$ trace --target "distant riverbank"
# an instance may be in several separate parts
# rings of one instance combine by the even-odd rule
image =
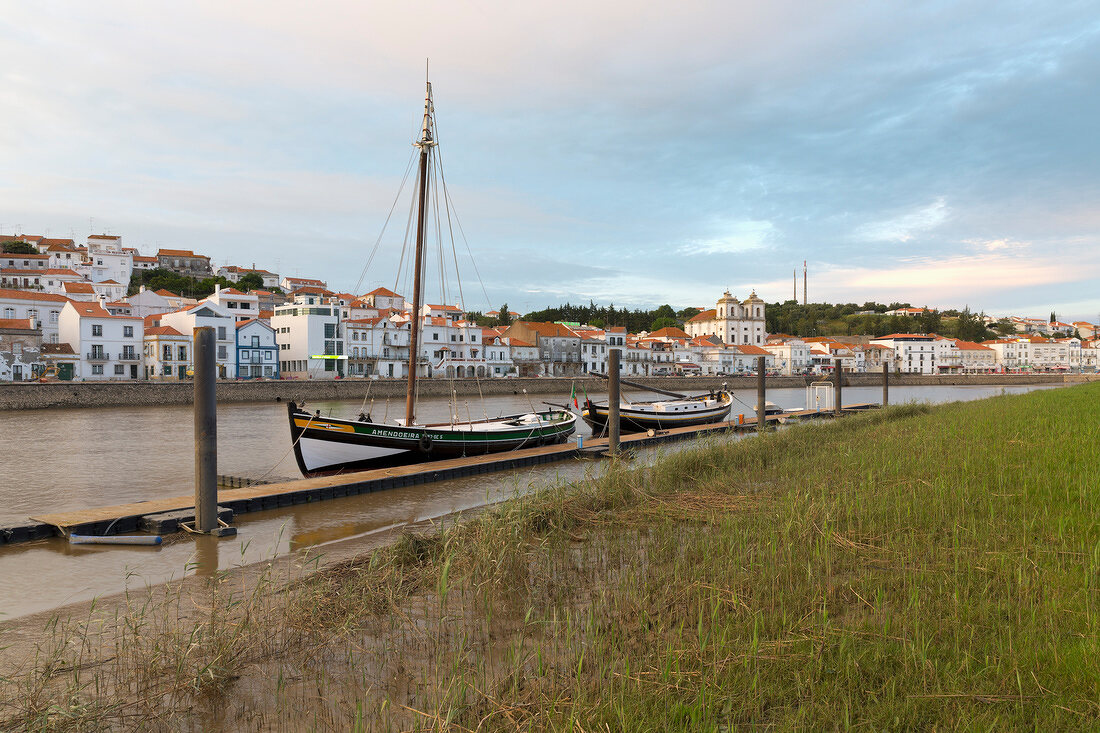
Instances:
[[[0,410],[28,410],[50,408],[180,405],[192,403],[194,386],[191,382],[154,383],[150,382],[58,382],[54,383],[7,384],[0,386]],[[346,400],[404,396],[406,381],[395,379],[224,381],[216,386],[220,403],[248,403],[252,402]],[[471,379],[424,379],[419,381],[419,394],[424,397],[448,396],[452,390],[463,396],[481,395],[534,394],[568,396],[575,383],[578,395],[605,392],[606,380],[590,377],[573,378]],[[1100,375],[1024,374],[960,375],[902,375],[891,375],[891,385],[907,386],[998,385],[1066,384],[1100,379]],[[630,377],[633,381],[662,389],[693,391],[713,388],[725,383],[732,389],[755,389],[755,377],[728,377]],[[807,384],[814,378],[780,376],[767,378],[768,389],[799,387]],[[845,386],[873,386],[881,384],[881,373],[854,374],[845,374]]]

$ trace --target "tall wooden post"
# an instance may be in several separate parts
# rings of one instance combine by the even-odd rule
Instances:
[[[208,533],[218,528],[217,505],[217,433],[216,400],[216,335],[213,327],[200,327],[193,330],[194,381],[195,499],[195,530],[202,533]]]
[[[765,381],[766,357],[760,355],[757,359],[757,432],[762,432],[767,429],[766,414],[766,383]]]
[[[842,415],[842,390],[843,384],[842,359],[834,359],[835,397],[834,411],[837,416]]]
[[[883,374],[882,389],[882,406],[885,407],[889,405],[889,368],[890,366],[888,362],[884,361],[882,370]]]
[[[611,349],[608,355],[609,383],[608,408],[608,432],[609,438],[608,449],[609,455],[616,456],[619,450],[620,432],[620,349]]]

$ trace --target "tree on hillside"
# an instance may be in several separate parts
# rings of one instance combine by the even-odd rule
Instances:
[[[512,318],[509,311],[508,303],[504,302],[499,308],[498,321],[499,325],[504,326],[509,326],[512,322]]]
[[[680,323],[676,318],[672,317],[663,316],[654,320],[649,327],[649,331],[652,332],[668,327],[680,327]]]
[[[24,242],[12,241],[6,241],[0,244],[0,249],[3,253],[10,254],[38,254],[38,250],[32,245]]]
[[[701,312],[697,307],[686,307],[676,314],[678,318],[685,322]]]
[[[941,329],[941,318],[940,314],[937,310],[929,309],[926,305],[923,311],[917,320],[922,333],[938,333]]]
[[[1052,323],[1058,320],[1056,312],[1052,311],[1050,314],[1050,317],[1049,322]]]
[[[264,285],[262,276],[256,273],[249,273],[239,278],[236,284],[236,288],[247,293],[252,290],[263,289]]]
[[[977,342],[985,339],[987,335],[987,329],[984,322],[984,316],[973,314],[967,305],[960,313],[956,322],[955,329],[955,337],[967,341]]]

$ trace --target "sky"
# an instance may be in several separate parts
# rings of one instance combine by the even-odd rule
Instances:
[[[225,1],[217,2],[0,2],[0,232],[66,237],[111,232],[149,255],[159,248],[194,249],[215,261],[322,279],[338,292],[408,285],[398,273],[409,205],[401,202],[383,231],[411,155],[423,104],[425,61],[429,60],[444,169],[462,235],[456,247],[463,306],[488,311],[504,302],[521,313],[571,300],[634,307],[712,305],[724,289],[743,299],[753,290],[769,302],[789,299],[807,261],[811,302],[891,302],[1100,321],[1100,7],[1094,2],[746,2],[511,2]],[[445,277],[440,299],[459,300],[457,284]]]

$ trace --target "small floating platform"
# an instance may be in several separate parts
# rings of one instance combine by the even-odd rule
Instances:
[[[607,453],[608,438],[588,438],[581,449],[573,442],[493,454],[466,457],[323,477],[218,489],[217,500],[220,516],[266,510],[395,488],[521,468],[581,457],[594,457]],[[44,537],[43,525],[53,529],[51,534],[69,537],[74,534],[104,536],[108,531],[127,533],[144,530],[162,533],[175,531],[181,518],[193,516],[194,495],[188,495],[106,507],[37,515],[31,518],[35,530],[6,533],[0,527],[0,544]],[[624,451],[664,443],[691,439],[709,434],[755,430],[756,418],[745,415],[744,419],[644,433],[623,434],[620,439],[620,449]],[[815,419],[835,416],[832,411],[805,410],[766,416],[766,422],[776,423],[790,419]],[[842,412],[858,412],[879,408],[877,403],[845,405]]]

